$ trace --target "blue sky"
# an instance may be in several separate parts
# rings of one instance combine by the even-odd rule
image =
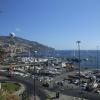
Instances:
[[[76,43],[77,40],[81,40],[81,49],[96,49],[97,44],[99,47],[100,43],[100,0],[0,0],[0,35],[8,35],[10,31],[16,33],[16,36],[24,38],[30,40],[36,41],[49,46],[53,47],[57,49],[72,49],[72,50],[77,48]]]

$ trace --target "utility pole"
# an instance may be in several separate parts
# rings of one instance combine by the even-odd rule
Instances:
[[[99,46],[97,46],[97,74],[98,72],[98,52],[99,54],[98,50]]]
[[[76,41],[78,48],[78,62],[79,74],[79,90],[80,88],[80,69],[81,71],[80,64],[80,45],[81,41]]]
[[[35,91],[36,93],[35,84],[35,73],[36,75],[35,70],[36,70],[35,65],[35,60],[37,51],[34,51],[34,63],[33,61],[34,67],[34,100],[36,100],[36,94]]]
[[[12,74],[13,66],[12,61],[13,63],[14,51],[13,45],[14,47],[14,41],[15,33],[9,33],[9,38],[10,50],[11,63],[9,67],[9,74],[11,77]]]

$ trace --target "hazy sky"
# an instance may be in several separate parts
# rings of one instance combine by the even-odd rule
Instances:
[[[100,43],[100,0],[0,0],[0,35],[8,35],[9,32],[13,32],[16,33],[16,36],[31,40],[36,41],[49,46],[53,47],[57,49],[75,49],[77,48],[76,43],[77,40],[81,40],[82,41],[81,45],[81,49],[96,49],[97,44],[99,47]]]

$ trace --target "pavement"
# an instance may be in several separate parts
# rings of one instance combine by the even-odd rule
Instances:
[[[52,92],[48,90],[45,90],[44,89],[41,85],[40,87],[40,82],[36,81],[36,91],[37,97],[36,95],[36,100],[47,100],[45,99],[46,95],[45,94],[46,93],[48,95],[53,99],[50,100],[85,100],[87,99],[92,100],[100,100],[100,95],[96,94],[88,93],[89,92],[84,92],[84,93],[80,95],[79,93],[79,89],[76,88],[70,89],[74,86],[70,84],[70,87],[69,84],[66,88],[65,86],[64,89],[60,94],[60,97],[58,99],[54,98],[56,95],[56,93],[52,91]],[[33,99],[34,97],[33,95],[34,91],[34,86],[33,82],[34,83],[32,79],[28,78],[24,78],[18,75],[13,75],[11,78],[11,80],[16,81],[25,85],[27,90],[30,97],[30,100],[35,100]],[[67,77],[68,72],[67,74],[62,74],[61,76],[57,76],[55,79],[55,81],[61,80],[65,77]],[[2,74],[0,71],[0,75],[6,76],[6,73],[3,72]],[[80,97],[87,98],[85,99],[79,99],[82,98]],[[70,72],[71,75],[73,72]],[[46,92],[44,94],[44,91]],[[41,99],[38,98],[40,97]],[[59,90],[58,88],[57,90]]]
[[[14,79],[16,80],[13,80],[4,76],[0,76],[0,81],[12,81],[12,82],[20,84],[21,87],[20,90],[19,90],[13,93],[19,97],[19,100],[22,100],[22,95],[25,90],[26,90],[26,86],[28,86],[27,88],[29,88],[30,85],[30,89],[31,87],[33,89],[30,84],[25,85],[27,84],[25,82],[26,81],[22,82],[19,80],[19,83],[18,80]],[[29,100],[35,100],[33,98],[35,97],[32,95],[31,94]],[[36,94],[36,100],[40,100],[40,99]],[[32,89],[31,93],[33,91]],[[24,83],[25,83],[26,84],[22,84]],[[31,89],[28,90],[30,92],[29,90]]]
[[[23,93],[26,89],[25,85],[24,85],[20,83],[17,83],[21,86],[20,90],[19,90],[13,93],[19,97],[19,100],[22,100],[22,95],[20,94],[24,94]]]
[[[88,100],[86,99],[77,97],[65,95],[61,93],[59,93],[59,98],[56,98],[56,92],[51,92],[47,90],[45,90],[45,94],[46,93],[48,97],[47,100]]]
[[[35,95],[35,100],[40,100],[41,100],[37,95],[36,97]],[[34,100],[33,97],[34,99],[34,96],[32,96],[28,99],[32,100]]]

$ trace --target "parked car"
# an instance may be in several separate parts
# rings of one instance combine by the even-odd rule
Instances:
[[[100,94],[100,90],[96,90],[93,92]]]

